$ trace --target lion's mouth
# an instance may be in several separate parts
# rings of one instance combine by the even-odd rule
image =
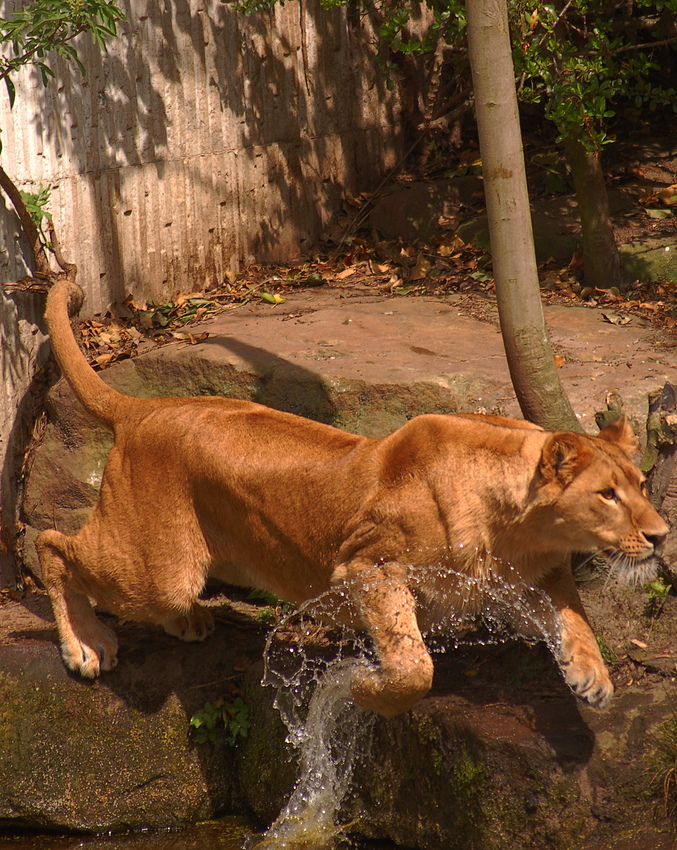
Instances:
[[[645,555],[629,555],[619,550],[610,552],[606,550],[599,553],[607,560],[612,572],[622,583],[635,587],[643,585],[655,579],[658,565],[658,560],[653,553]]]

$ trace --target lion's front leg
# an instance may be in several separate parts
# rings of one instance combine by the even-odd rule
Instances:
[[[555,653],[566,682],[575,693],[596,708],[603,708],[609,703],[614,689],[594,635],[587,619],[568,564],[557,569],[547,576],[542,586],[554,604],[557,614],[557,626],[559,634],[559,645]]]
[[[392,717],[409,709],[428,692],[432,684],[433,664],[424,644],[416,618],[416,603],[405,581],[404,569],[396,565],[373,566],[356,568],[353,564],[347,571],[351,596],[357,608],[360,618],[367,628],[374,642],[379,661],[378,669],[374,671],[360,670],[354,675],[351,685],[351,693],[356,703],[365,710],[374,711],[386,717]]]

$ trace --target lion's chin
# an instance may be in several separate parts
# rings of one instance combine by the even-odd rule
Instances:
[[[641,559],[631,557],[621,552],[616,552],[608,558],[614,575],[624,584],[636,587],[646,584],[656,578],[658,561],[654,554]]]

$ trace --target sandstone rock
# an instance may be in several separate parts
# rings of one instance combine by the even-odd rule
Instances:
[[[94,682],[85,682],[67,673],[60,660],[53,632],[32,631],[32,638],[0,649],[0,828],[11,829],[103,831],[175,826],[205,819],[220,811],[242,808],[237,791],[233,750],[222,741],[214,745],[195,745],[189,731],[190,716],[223,692],[223,686],[215,683],[233,676],[233,660],[242,649],[243,640],[222,628],[205,653],[200,646],[182,644],[152,630],[129,626],[121,629],[121,660],[119,668]]]

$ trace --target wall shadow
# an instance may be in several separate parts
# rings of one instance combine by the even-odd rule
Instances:
[[[376,185],[386,159],[393,162],[402,146],[398,108],[375,61],[368,28],[349,23],[346,9],[323,10],[318,0],[301,0],[245,16],[220,3],[148,0],[141,6],[121,0],[127,19],[107,54],[93,49],[81,38],[81,57],[87,68],[87,77],[58,59],[57,82],[42,90],[36,73],[31,74],[40,107],[33,122],[36,133],[56,150],[66,152],[74,173],[84,175],[96,200],[97,230],[105,244],[106,262],[101,281],[80,281],[105,303],[125,296],[133,278],[136,295],[158,296],[143,283],[162,261],[166,293],[190,289],[190,271],[201,286],[205,277],[217,278],[229,261],[276,260],[310,247],[342,197]],[[146,168],[146,194],[153,194],[154,210],[140,197],[128,197],[127,176]],[[182,196],[167,198],[161,186],[168,172],[184,174]],[[152,257],[129,270],[129,243],[148,244]],[[218,153],[221,173],[205,172],[202,159]],[[205,210],[202,199],[219,195],[219,210]],[[217,223],[204,233],[202,218],[207,214]],[[378,105],[382,119],[373,114]]]

